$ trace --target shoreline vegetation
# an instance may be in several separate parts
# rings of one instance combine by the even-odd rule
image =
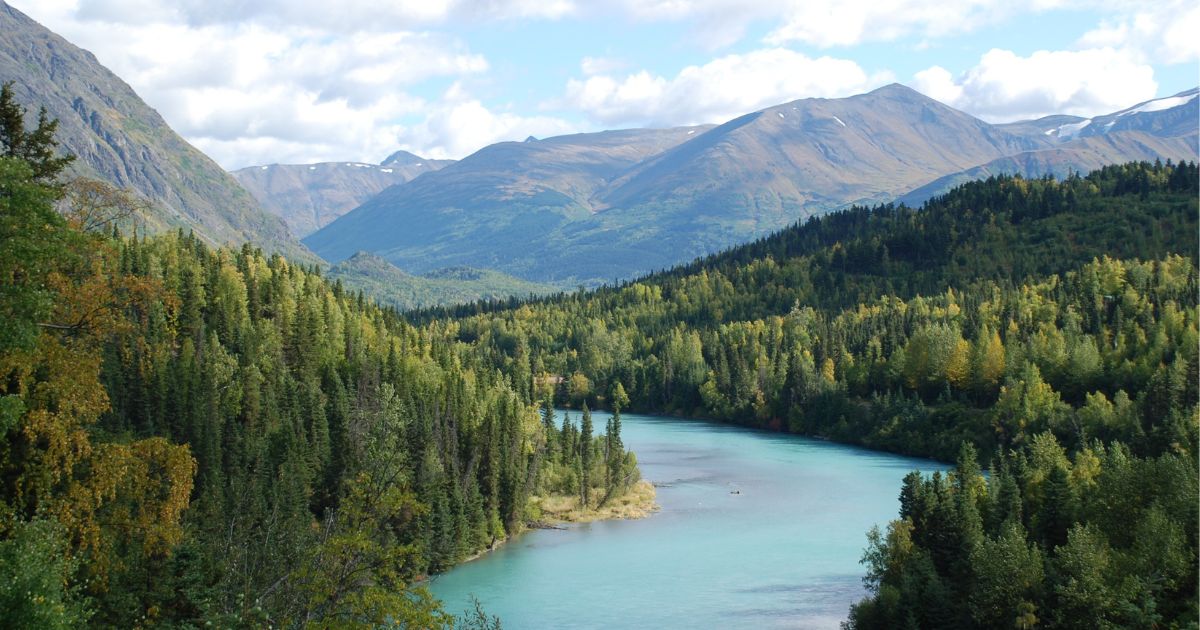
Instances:
[[[656,500],[656,489],[651,482],[643,479],[635,483],[624,493],[596,506],[580,509],[579,496],[565,495],[553,495],[545,497],[532,497],[531,501],[536,513],[540,513],[541,518],[531,519],[527,525],[528,528],[544,528],[571,523],[579,524],[603,520],[625,520],[645,518],[661,509]]]
[[[491,545],[478,551],[457,563],[456,567],[479,559],[532,530],[546,529],[555,530],[569,530],[568,524],[583,524],[606,520],[633,520],[646,518],[662,509],[656,500],[657,493],[653,483],[644,479],[636,482],[623,494],[588,509],[579,509],[579,496],[555,494],[543,497],[539,496],[531,497],[529,502],[536,517],[528,519],[523,527],[507,537],[497,540]],[[436,579],[437,575],[424,577],[421,581]]]

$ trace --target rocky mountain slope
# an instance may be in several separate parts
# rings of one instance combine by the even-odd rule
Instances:
[[[389,186],[409,181],[424,173],[439,169],[453,162],[449,160],[427,160],[402,151],[394,154],[379,165],[356,162],[330,162],[310,164],[276,164],[247,167],[231,172],[239,183],[257,199],[266,210],[283,219],[292,233],[301,238],[312,233],[365,202]]]
[[[761,235],[800,219],[854,202],[886,199],[934,179],[1002,156],[1050,145],[1050,140],[1005,132],[897,84],[863,95],[842,99],[804,99],[743,116],[717,127],[658,130],[631,130],[493,145],[437,173],[389,189],[305,240],[308,245],[332,261],[363,249],[373,251],[411,272],[453,265],[489,267],[540,281],[596,283],[664,267]]]
[[[133,89],[103,65],[90,53],[75,46],[0,0],[0,81],[14,81],[14,95],[33,115],[44,105],[52,117],[59,119],[58,139],[63,150],[76,156],[73,174],[97,178],[134,191],[151,202],[147,224],[152,229],[187,227],[215,243],[249,243],[313,262],[316,258],[294,239],[280,219],[264,211],[253,197],[217,164],[174,132],[157,112],[140,99]]]
[[[962,183],[995,175],[1021,175],[1025,177],[1055,176],[1060,178],[1072,173],[1085,173],[1105,165],[1136,160],[1196,160],[1200,154],[1200,111],[1197,88],[1169,97],[1150,100],[1118,112],[1090,119],[1067,116],[1053,116],[1031,121],[1023,121],[999,126],[1013,133],[1044,137],[1050,146],[1005,157],[939,178],[900,197],[900,201],[915,206],[935,195],[942,194]]]
[[[655,130],[623,130],[490,145],[456,163],[402,185],[390,187],[355,210],[307,238],[311,247],[319,247],[337,262],[361,250],[373,251],[408,271],[416,273],[457,266],[496,269],[522,277],[545,281],[571,278],[576,273],[544,273],[543,265],[571,252],[550,249],[570,242],[570,232],[599,210],[593,199],[608,183],[646,159],[705,132],[707,127]]]

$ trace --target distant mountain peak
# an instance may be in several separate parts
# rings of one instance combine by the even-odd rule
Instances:
[[[294,235],[304,237],[368,200],[385,189],[447,165],[450,161],[428,160],[404,151],[399,151],[379,165],[351,161],[310,164],[276,164],[246,167],[233,172],[233,176],[270,212],[282,218]]]
[[[417,165],[428,160],[405,150],[398,150],[391,154],[380,163],[381,166],[398,166]]]
[[[918,91],[906,85],[897,82],[893,82],[857,96],[883,96],[891,98],[901,98],[925,100],[933,101],[933,99]]]

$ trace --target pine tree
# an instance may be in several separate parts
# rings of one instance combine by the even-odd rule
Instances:
[[[57,141],[54,137],[59,121],[50,118],[44,106],[39,111],[36,127],[31,131],[25,131],[25,109],[15,101],[13,90],[14,81],[9,81],[0,86],[0,156],[15,158],[23,161],[32,169],[33,179],[40,183],[51,183],[75,158],[69,155],[60,156],[56,155]]]
[[[580,479],[581,497],[582,505],[585,509],[589,506],[591,478],[591,471],[593,455],[592,437],[593,425],[590,411],[585,403],[582,408],[582,415],[579,442],[581,473]]]

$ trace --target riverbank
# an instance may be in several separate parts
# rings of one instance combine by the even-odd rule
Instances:
[[[649,481],[640,480],[625,493],[612,499],[603,505],[582,509],[578,496],[555,495],[548,497],[536,497],[531,500],[540,516],[536,521],[540,524],[584,523],[602,520],[621,519],[637,519],[646,517],[660,509],[656,501],[656,490]]]
[[[480,550],[461,560],[458,564],[468,563],[495,551],[510,541],[531,529],[565,529],[564,525],[574,523],[586,523],[605,520],[641,519],[659,511],[660,507],[656,502],[656,489],[650,481],[640,480],[624,494],[611,500],[604,505],[581,509],[578,496],[555,495],[544,497],[534,497],[530,499],[535,517],[525,524],[522,529],[503,539],[496,540],[492,545]]]
[[[566,525],[567,531],[529,531],[491,554],[440,575],[430,588],[451,612],[469,608],[472,594],[508,628],[553,628],[586,625],[594,627],[714,627],[753,630],[787,627],[837,628],[851,606],[863,597],[861,557],[869,529],[893,519],[904,476],[915,468],[928,473],[946,466],[837,444],[691,419],[676,419],[622,413],[622,442],[636,454],[643,478],[661,482],[655,500],[662,508],[649,518]],[[593,411],[593,422],[602,427],[610,415]]]

